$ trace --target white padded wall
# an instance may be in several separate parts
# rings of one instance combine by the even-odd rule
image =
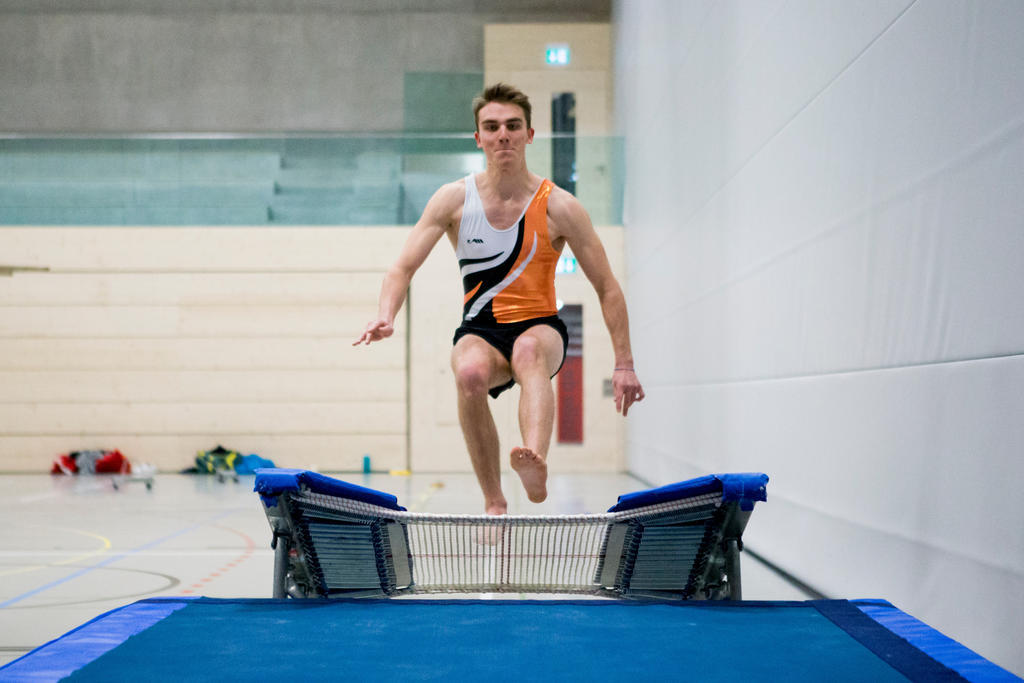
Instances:
[[[630,416],[629,466],[656,484],[713,471],[762,470],[770,475],[769,502],[752,518],[748,546],[832,597],[883,597],[1019,674],[1024,670],[1018,635],[1024,631],[1024,525],[1019,521],[1024,473],[1024,192],[1024,40],[1024,2],[921,0],[756,2],[650,0],[616,5],[616,119],[627,139],[626,242],[634,348],[649,399]]]

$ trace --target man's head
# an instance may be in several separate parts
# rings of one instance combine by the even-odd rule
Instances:
[[[513,86],[501,83],[497,83],[484,89],[473,101],[473,110],[477,131],[480,124],[479,115],[481,108],[492,102],[498,102],[516,105],[522,109],[525,117],[526,129],[531,128],[531,105],[528,98],[524,93]]]

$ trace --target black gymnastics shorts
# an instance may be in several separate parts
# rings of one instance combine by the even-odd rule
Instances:
[[[569,337],[566,325],[557,315],[538,318],[512,323],[506,323],[482,324],[471,321],[464,321],[460,327],[456,329],[453,339],[453,345],[465,335],[470,334],[480,337],[500,352],[510,364],[514,344],[518,337],[528,329],[536,325],[547,325],[555,329],[562,336],[563,346],[563,365],[568,345]],[[488,393],[495,398],[516,383],[513,379],[505,384],[490,389]],[[561,369],[560,365],[554,374]]]

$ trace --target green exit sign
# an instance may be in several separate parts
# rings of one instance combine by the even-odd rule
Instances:
[[[546,46],[546,61],[547,65],[562,66],[568,65],[570,61],[570,47],[566,44],[554,44]]]

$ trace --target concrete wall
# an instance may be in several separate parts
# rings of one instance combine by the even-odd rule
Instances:
[[[486,23],[517,21],[608,21],[609,0],[578,0],[565,2],[446,0],[396,0],[391,2],[306,0],[223,0],[164,2],[157,0],[0,0],[0,132],[85,131],[285,131],[306,130],[389,131],[402,129],[404,76],[408,72],[481,72],[483,60],[483,28]]]
[[[1024,526],[1019,522],[1020,482],[1024,480],[1024,306],[1024,197],[1017,186],[1024,173],[1024,3],[933,0],[751,2],[651,0],[617,4],[617,109],[627,145],[626,244],[636,357],[649,399],[632,414],[628,450],[630,469],[657,484],[711,471],[764,471],[772,477],[768,499],[748,529],[748,546],[832,597],[882,597],[1021,675],[1024,671]]]

